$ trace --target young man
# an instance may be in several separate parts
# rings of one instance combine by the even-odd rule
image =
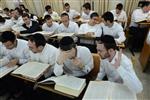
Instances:
[[[70,7],[69,3],[65,3],[64,5],[64,9],[63,13],[67,13],[69,15],[69,19],[72,21],[79,16],[80,16],[80,13],[73,9],[70,9]]]
[[[135,9],[133,12],[131,17],[131,21],[129,30],[129,34],[133,36],[128,40],[132,40],[128,42],[130,43],[128,43],[130,47],[130,49],[136,52],[136,51],[140,51],[142,49],[145,39],[146,36],[148,31],[149,27],[146,27],[142,25],[137,24],[137,22],[139,22],[145,20],[150,21],[150,3],[149,1],[145,1],[144,3],[143,1],[141,8],[139,9]]]
[[[97,39],[97,51],[99,55],[100,55],[102,60],[101,61],[100,70],[97,77],[97,80],[102,80],[105,75],[106,75],[109,81],[120,83],[126,85],[129,89],[135,93],[140,93],[143,89],[142,83],[140,81],[136,75],[133,68],[133,65],[130,59],[126,57],[123,53],[122,55],[122,50],[118,51],[117,50],[116,42],[115,41],[113,37],[108,35],[104,35],[99,39]]]
[[[58,33],[78,33],[78,30],[79,28],[77,24],[78,23],[72,22],[69,20],[69,15],[66,13],[62,13],[61,16],[61,22],[63,22],[59,25],[58,29]]]
[[[123,5],[120,3],[116,5],[116,9],[111,11],[114,16],[114,20],[118,23],[121,24],[125,29],[127,22],[127,17],[126,13],[123,9]]]
[[[114,17],[112,13],[110,12],[105,12],[102,16],[103,23],[101,23],[102,31],[104,35],[110,35],[114,37],[117,44],[119,44],[125,41],[126,37],[125,38],[125,34],[121,25],[115,22],[114,21]]]
[[[93,58],[91,53],[88,48],[81,46],[76,46],[75,42],[74,41],[71,37],[67,36],[68,37],[64,37],[60,40],[59,49],[59,50],[57,54],[57,58],[56,63],[54,67],[54,74],[57,76],[64,74],[62,73],[66,74],[73,75],[73,76],[82,77],[88,74],[93,68]]]
[[[90,3],[86,2],[88,3],[85,3],[82,7],[83,12],[82,13],[81,18],[86,22],[88,22],[90,18],[90,16],[94,11],[91,10],[91,6]]]
[[[57,12],[53,11],[51,6],[49,5],[48,4],[45,8],[45,12],[43,17],[44,19],[45,15],[50,15],[54,21],[58,21],[60,18]]]
[[[41,31],[41,27],[40,26],[36,21],[32,21],[29,16],[28,14],[23,14],[22,16],[24,23],[22,26],[27,30],[21,31],[19,32],[22,34],[29,33],[33,33],[37,31]]]
[[[0,32],[5,32],[3,31],[11,30],[12,25],[13,25],[15,24],[11,21],[13,20],[2,18],[4,17],[0,16]]]
[[[29,57],[27,42],[27,41],[19,39],[16,38],[15,34],[10,31],[6,31],[2,33],[1,38],[2,44],[5,46],[6,50],[5,52],[8,53],[3,59],[3,61],[4,65],[9,66],[13,66],[18,64],[20,65],[26,63],[28,61]]]
[[[100,37],[102,32],[101,29],[101,28],[100,24],[97,24],[99,19],[99,17],[98,13],[95,12],[90,15],[90,19],[88,23],[82,24],[81,25],[79,29],[79,34],[82,33],[84,33],[90,36]]]
[[[47,44],[45,39],[43,35],[38,33],[35,34],[30,36],[29,37],[28,44],[30,51],[29,50],[30,56],[30,61],[36,61],[38,62],[50,64],[51,67],[50,68],[47,72],[45,72],[44,76],[47,77],[51,75],[53,71],[53,67],[55,64],[56,60],[56,56],[57,48],[56,48],[53,46],[49,44]]]
[[[51,32],[53,35],[53,33],[57,33],[57,28],[58,30],[59,24],[57,22],[53,22],[53,21],[50,15],[45,15],[44,20],[46,21],[42,26],[42,30],[44,31]]]

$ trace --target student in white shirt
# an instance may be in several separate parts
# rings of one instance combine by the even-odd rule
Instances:
[[[91,10],[91,6],[90,3],[86,2],[88,3],[85,3],[82,7],[83,12],[82,13],[81,18],[86,22],[88,22],[90,18],[90,16],[94,11]]]
[[[29,58],[28,48],[27,41],[19,39],[16,38],[15,34],[10,31],[6,31],[2,33],[1,38],[2,43],[5,47],[6,48],[5,50],[7,51],[4,51],[8,54],[4,57],[3,56],[3,61],[4,65],[11,66],[13,66],[19,64],[19,65],[23,64],[27,62]]]
[[[61,16],[61,22],[63,22],[59,25],[58,29],[58,33],[78,33],[79,28],[77,24],[78,23],[73,22],[69,20],[69,15],[66,13],[62,13]]]
[[[150,30],[147,36],[147,41],[146,39],[147,43],[148,44],[150,45]]]
[[[53,21],[50,15],[46,15],[44,18],[45,22],[42,26],[42,30],[45,31],[52,33],[50,34],[57,33],[57,28],[58,30],[59,24],[57,22],[53,22]]]
[[[135,51],[140,51],[142,48],[147,34],[149,27],[146,27],[142,25],[138,25],[137,22],[139,22],[145,20],[149,21],[150,19],[150,3],[149,1],[145,1],[144,3],[143,1],[141,8],[137,9],[134,10],[131,17],[131,21],[129,29],[129,34],[133,37],[129,38],[129,43],[128,43],[130,47],[129,47],[131,50],[137,52]]]
[[[69,15],[69,19],[72,21],[79,16],[80,16],[80,13],[73,9],[70,9],[70,4],[69,3],[65,3],[64,5],[64,9],[65,9],[63,12],[63,13],[67,13]]]
[[[59,50],[57,54],[57,58],[56,63],[54,67],[54,74],[57,76],[64,74],[62,73],[66,74],[73,75],[73,76],[82,77],[88,74],[93,68],[93,58],[91,53],[88,48],[81,46],[76,46],[75,42],[74,41],[71,37],[67,36],[68,37],[64,37],[60,40],[59,47],[60,45]]]
[[[110,12],[105,12],[102,16],[103,23],[101,23],[102,31],[104,35],[110,35],[114,37],[117,44],[119,44],[125,41],[126,37],[125,38],[125,34],[121,25],[115,22],[114,21],[114,17],[112,13]]]
[[[93,12],[90,17],[90,19],[88,23],[81,24],[80,28],[79,29],[79,34],[82,33],[83,34],[84,33],[90,36],[100,37],[102,32],[100,25],[101,24],[97,24],[99,20],[99,16],[98,13],[94,12]]]
[[[38,33],[34,34],[30,36],[29,37],[28,44],[30,51],[29,50],[30,56],[30,61],[37,61],[37,62],[49,64],[51,67],[45,72],[44,76],[47,77],[51,75],[53,71],[53,68],[55,64],[56,60],[56,56],[57,48],[56,48],[53,46],[49,44],[47,44],[45,39],[43,35]]]
[[[104,35],[99,39],[97,41],[97,49],[98,53],[101,57],[100,71],[99,72],[96,80],[102,80],[104,77],[106,75],[109,81],[120,83],[126,85],[132,92],[136,93],[140,93],[143,89],[142,83],[140,81],[136,75],[136,74],[133,68],[133,65],[130,59],[122,53],[122,50],[118,51],[117,50],[116,42],[115,41],[113,37],[108,35]]]
[[[123,26],[123,28],[125,28],[127,23],[127,17],[126,13],[123,9],[123,5],[120,3],[116,5],[116,9],[111,11],[114,16],[114,19],[115,21]]]
[[[12,25],[13,25],[15,24],[11,21],[13,20],[8,19],[4,19],[1,15],[0,18],[0,32],[2,32],[6,31],[11,30]]]
[[[50,15],[54,21],[58,21],[60,18],[57,12],[53,11],[51,6],[50,5],[46,5],[48,6],[45,6],[45,11],[43,17],[44,19],[45,15]]]

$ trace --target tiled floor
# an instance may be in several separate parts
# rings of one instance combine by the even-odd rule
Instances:
[[[135,62],[134,68],[137,75],[141,81],[143,85],[144,88],[142,92],[143,93],[137,94],[137,99],[140,100],[150,100],[150,84],[149,86],[150,82],[150,64],[149,67],[146,71],[146,72],[143,73],[141,69],[141,66],[138,59],[139,58],[139,54],[141,53],[135,53],[134,63]],[[124,49],[124,52],[130,59],[131,57],[132,56],[130,52],[126,49],[125,51]],[[3,95],[5,96],[0,96],[0,100],[6,100],[6,96],[7,98],[8,94]]]

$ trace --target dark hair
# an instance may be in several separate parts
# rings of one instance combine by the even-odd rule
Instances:
[[[93,17],[99,17],[98,13],[97,12],[93,12],[90,16],[91,20]]]
[[[10,9],[10,13],[16,10],[14,10],[14,9]]]
[[[59,45],[60,49],[64,51],[71,50],[71,49],[76,47],[76,45],[72,37],[67,36],[65,37],[64,37],[60,40]]]
[[[97,37],[96,40],[99,44],[104,44],[104,45],[106,49],[107,50],[112,49],[117,50],[118,48],[115,41],[114,37],[109,35],[104,35],[101,37]]]
[[[19,9],[21,8],[16,7],[15,10],[17,10],[20,16],[21,15],[22,17],[23,13],[23,10]]]
[[[50,15],[45,15],[44,20],[48,20],[52,19]]]
[[[27,17],[30,18],[29,14],[25,13],[21,16],[23,17]]]
[[[9,9],[8,8],[4,8],[3,10],[9,12]]]
[[[5,23],[5,18],[3,18],[0,14],[0,23]]]
[[[69,3],[65,3],[64,5],[65,7],[70,6]]]
[[[16,36],[13,32],[9,31],[4,31],[6,32],[2,32],[1,37],[1,39],[0,39],[2,43],[4,43],[9,41],[14,42],[16,40]]]
[[[112,23],[114,21],[114,17],[112,13],[108,11],[109,12],[105,12],[102,16],[102,18],[106,21],[110,21]]]
[[[29,10],[28,9],[24,9],[26,10],[24,11],[29,13]]]
[[[116,5],[116,9],[121,10],[123,9],[123,5],[124,4],[120,3]]]
[[[19,5],[21,9],[22,6],[25,10],[26,9],[24,5],[22,4]]]
[[[69,15],[67,13],[63,13],[62,12],[61,17],[68,16],[69,19]]]
[[[150,2],[148,1],[144,1],[141,5],[142,8],[146,6],[149,6],[150,4]]]
[[[46,5],[45,8],[46,12],[47,11],[52,8],[51,7],[50,5]]]
[[[86,9],[87,9],[91,10],[91,6],[89,2],[86,3],[82,6]]]
[[[46,42],[46,41],[45,37],[41,34],[39,33],[38,33],[28,36],[28,38],[31,42],[35,42],[36,47],[43,46],[45,46]]]

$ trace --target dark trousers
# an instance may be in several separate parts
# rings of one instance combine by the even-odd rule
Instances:
[[[144,28],[134,27],[130,27],[129,29],[129,33],[131,36],[129,39],[128,44],[129,48],[133,50],[134,51],[141,51],[142,48],[147,34],[148,30],[148,28]]]

